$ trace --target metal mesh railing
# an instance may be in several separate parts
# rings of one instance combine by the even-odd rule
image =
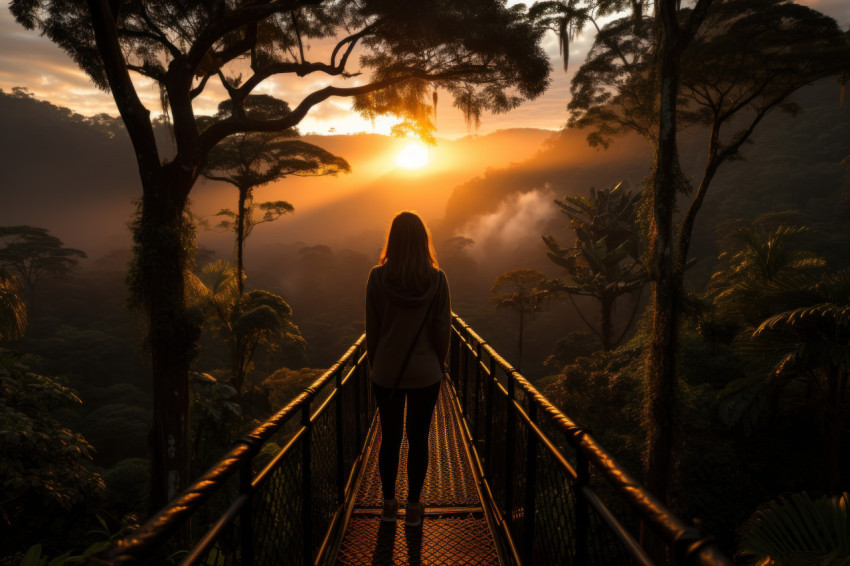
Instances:
[[[484,480],[484,491],[489,497],[504,539],[515,561],[527,564],[623,565],[655,563],[636,540],[635,532],[642,521],[667,548],[666,554],[678,565],[731,565],[706,533],[682,521],[634,480],[594,439],[557,409],[461,319],[453,313],[450,372],[478,465]]]
[[[464,423],[444,421],[442,430],[464,431],[484,498],[483,504],[497,528],[499,543],[515,563],[589,565],[654,564],[634,535],[639,522],[652,529],[677,565],[731,565],[705,533],[681,521],[626,473],[595,439],[567,418],[457,316],[452,315],[451,384],[444,384],[443,401],[458,408]],[[233,448],[198,480],[139,529],[97,558],[101,564],[201,564],[214,566],[325,563],[336,553],[349,504],[354,502],[357,479],[365,466],[363,455],[376,412],[365,355],[365,336],[361,336],[342,358],[272,418],[236,442]],[[480,564],[483,556],[473,556],[476,545],[493,546],[493,536],[477,527],[466,528],[452,516],[430,523],[434,539],[452,542],[427,552],[449,552],[453,557],[466,556],[463,563]],[[376,520],[354,516],[348,528],[370,533],[378,527]],[[409,555],[420,555],[429,538],[407,540]],[[379,535],[375,549],[386,542]],[[352,550],[346,557],[360,556]]]
[[[191,486],[138,529],[98,558],[102,564],[174,563],[216,565],[313,564],[334,551],[332,536],[345,517],[345,503],[351,499],[363,447],[376,410],[369,381],[363,335],[343,356],[318,379],[272,418],[236,442],[233,448]]]

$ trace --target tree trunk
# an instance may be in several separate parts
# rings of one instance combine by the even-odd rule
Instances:
[[[245,237],[245,226],[246,210],[245,206],[249,187],[245,187],[239,186],[236,234],[237,258],[237,286],[238,298],[241,298],[244,292],[243,283],[244,266],[243,257],[243,253]]]
[[[610,351],[613,347],[612,324],[612,315],[614,302],[616,298],[610,295],[604,295],[601,299],[601,314],[602,318],[601,325],[601,331],[603,347],[604,351]]]
[[[149,438],[151,451],[151,480],[150,511],[155,512],[187,486],[189,454],[188,434],[189,400],[188,380],[190,360],[194,356],[200,328],[188,316],[185,299],[185,273],[188,248],[191,244],[191,230],[184,216],[189,187],[177,172],[165,178],[161,186],[145,187],[140,218],[134,229],[136,271],[133,286],[147,313],[150,325],[148,338],[152,363],[153,391],[153,423]]]
[[[663,501],[667,501],[669,481],[673,467],[673,448],[675,427],[677,330],[679,301],[678,286],[673,267],[673,217],[677,189],[678,169],[676,138],[676,101],[680,52],[675,0],[660,0],[658,14],[660,25],[658,76],[660,90],[659,133],[652,186],[651,265],[654,277],[653,325],[650,342],[646,392],[647,440],[645,463],[645,482],[648,489]],[[656,560],[664,559],[665,553],[650,542],[648,530],[645,524],[641,531],[641,541]]]

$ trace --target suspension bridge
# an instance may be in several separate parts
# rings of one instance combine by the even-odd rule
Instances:
[[[401,517],[396,523],[380,522],[381,496],[377,465],[380,429],[366,361],[365,336],[361,336],[330,369],[270,419],[244,437],[192,485],[134,532],[97,558],[99,564],[262,565],[579,565],[659,565],[638,541],[666,550],[666,561],[679,565],[732,565],[706,533],[676,516],[626,472],[592,436],[557,409],[457,315],[453,315],[449,378],[443,381],[430,435],[430,463],[422,498],[427,510],[421,527],[406,527]],[[398,480],[400,502],[406,499],[405,441]],[[638,538],[641,527],[650,535]]]

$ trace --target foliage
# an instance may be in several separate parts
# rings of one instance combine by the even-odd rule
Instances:
[[[299,176],[313,176],[336,175],[341,172],[350,172],[350,166],[345,159],[334,155],[315,145],[295,139],[300,135],[295,127],[278,132],[257,132],[236,134],[225,139],[210,151],[204,175],[208,178],[228,183],[238,188],[254,189],[290,175]],[[267,95],[249,95],[242,106],[247,115],[254,119],[272,119],[276,116],[288,114],[291,110],[287,103]],[[216,119],[222,120],[232,115],[233,101],[225,101],[220,104]]]
[[[517,369],[521,369],[523,344],[524,320],[526,314],[531,314],[542,311],[547,304],[548,294],[546,289],[547,279],[543,273],[538,270],[530,269],[516,269],[504,273],[498,276],[490,291],[489,301],[495,309],[507,308],[515,311],[519,314],[518,353]]]
[[[549,69],[545,54],[537,44],[540,33],[525,21],[523,10],[509,9],[491,0],[471,0],[461,3],[444,1],[402,6],[383,2],[315,2],[308,6],[281,4],[261,5],[192,1],[174,10],[170,2],[122,2],[115,14],[115,31],[130,70],[165,86],[180,65],[180,75],[193,80],[185,93],[169,89],[165,101],[175,112],[205,89],[210,79],[219,79],[238,109],[226,127],[208,128],[209,147],[236,131],[259,131],[265,129],[240,110],[243,101],[262,81],[274,75],[320,73],[333,77],[349,77],[369,69],[372,79],[360,88],[320,90],[293,109],[290,121],[278,114],[275,130],[295,125],[307,109],[333,95],[358,95],[357,108],[369,116],[390,112],[398,113],[410,128],[423,128],[428,115],[429,83],[442,86],[454,96],[455,104],[472,112],[510,110],[525,98],[540,95],[546,86]],[[65,49],[100,88],[115,87],[116,80],[94,32],[104,25],[97,16],[111,17],[110,10],[101,5],[92,17],[87,8],[66,0],[13,2],[11,8],[18,22],[29,29],[39,27],[50,39]],[[304,43],[330,37],[336,42],[329,63],[307,60]],[[245,79],[229,65],[242,55],[250,56],[251,74]],[[361,70],[349,68],[349,56],[359,44],[367,48],[360,60]],[[53,19],[53,14],[63,14],[61,20]]]
[[[558,340],[555,344],[551,353],[544,362],[544,365],[554,367],[555,369],[562,368],[566,365],[575,361],[580,357],[588,357],[595,352],[601,349],[601,343],[597,336],[589,332],[583,331],[573,331]]]
[[[606,189],[598,190],[592,187],[589,196],[568,196],[562,201],[555,201],[562,213],[570,219],[570,225],[577,237],[572,247],[563,247],[552,236],[543,236],[549,259],[566,270],[567,277],[552,284],[551,291],[567,294],[583,321],[600,340],[605,350],[610,350],[622,340],[631,325],[638,308],[639,297],[635,299],[632,315],[619,336],[615,338],[612,327],[612,316],[618,297],[639,292],[647,281],[646,272],[640,261],[641,247],[639,235],[635,225],[637,206],[641,195],[633,194],[620,183]],[[598,330],[581,312],[573,299],[573,295],[592,297],[601,304],[601,326]]]
[[[746,375],[729,383],[723,391],[722,414],[727,423],[751,423],[767,408],[776,406],[783,395],[793,397],[813,409],[820,426],[824,444],[824,465],[830,489],[837,489],[841,480],[841,455],[844,433],[844,407],[850,362],[850,267],[831,273],[823,273],[824,261],[817,255],[793,245],[794,239],[807,231],[801,227],[780,225],[772,231],[744,229],[738,231],[744,247],[727,260],[727,268],[714,275],[710,292],[713,296],[720,320],[733,321],[742,329],[736,341],[737,350],[751,366]]]
[[[815,283],[796,289],[777,284],[768,289],[776,306],[786,307],[783,311],[766,318],[753,332],[751,345],[765,352],[776,352],[781,356],[776,366],[777,375],[815,371],[822,368],[831,373],[846,374],[850,371],[850,267],[827,275]]]
[[[93,557],[113,545],[115,541],[128,535],[139,527],[138,521],[134,515],[129,515],[124,518],[118,528],[114,530],[110,528],[105,519],[99,515],[96,515],[98,526],[86,533],[86,539],[97,539],[78,554],[70,550],[52,559],[46,555],[42,543],[31,546],[23,556],[19,566],[60,566],[90,563]]]
[[[0,342],[11,341],[23,336],[27,326],[27,308],[19,293],[19,288],[16,279],[0,268]]]
[[[630,343],[611,351],[598,351],[588,356],[578,356],[555,375],[541,380],[542,392],[581,427],[591,430],[601,443],[632,470],[638,469],[641,424],[640,415],[641,377],[641,346],[636,343]],[[615,420],[610,417],[614,414],[618,415]]]
[[[110,469],[103,473],[103,478],[108,490],[109,505],[112,511],[123,515],[128,512],[141,516],[145,513],[147,505],[150,470],[150,463],[146,458],[130,457],[117,463]]]
[[[80,430],[97,450],[99,465],[108,466],[121,460],[147,451],[147,438],[150,428],[150,413],[147,408],[139,405],[138,399],[124,404],[111,399],[90,411],[78,425]]]
[[[590,0],[586,1],[576,0],[549,0],[542,2],[535,2],[527,13],[538,25],[555,32],[558,36],[558,41],[564,63],[564,73],[569,68],[570,42],[576,39],[589,22],[599,31],[599,19],[631,9],[638,20],[643,10],[643,0]]]
[[[276,371],[263,380],[262,386],[269,391],[269,399],[272,406],[279,408],[284,406],[324,373],[324,369],[303,368],[298,370],[283,368]]]
[[[231,385],[240,393],[251,370],[253,357],[258,347],[271,348],[292,343],[304,348],[304,341],[297,326],[291,320],[292,310],[282,297],[267,291],[255,290],[239,295],[236,281],[236,272],[230,264],[222,260],[205,265],[199,277],[189,274],[192,304],[206,314],[214,326],[219,337],[230,345],[232,357]]]
[[[92,447],[83,436],[67,428],[54,417],[54,412],[63,407],[80,404],[80,400],[73,390],[50,378],[32,373],[20,363],[19,356],[8,350],[0,350],[0,452],[4,453],[0,466],[0,483],[4,496],[0,510],[5,521],[16,526],[15,541],[3,540],[3,546],[8,549],[13,544],[22,544],[35,534],[43,531],[46,525],[63,518],[68,519],[79,509],[95,505],[103,498],[104,484],[100,476],[83,465],[92,457]],[[41,513],[33,514],[32,509],[42,509]]]
[[[199,474],[218,459],[222,454],[222,439],[229,441],[237,436],[244,423],[242,405],[237,402],[237,390],[232,386],[219,381],[207,373],[193,372],[191,382],[192,402],[190,412],[192,427],[193,476]]]
[[[84,251],[65,247],[60,239],[49,234],[47,229],[23,225],[0,227],[0,264],[16,274],[29,290],[30,300],[40,278],[45,275],[59,277],[67,275],[73,267],[77,265],[78,259],[87,257]]]
[[[821,271],[825,264],[824,260],[816,253],[800,248],[796,241],[808,231],[807,227],[782,224],[772,229],[757,220],[752,227],[741,227],[733,234],[739,247],[738,251],[723,251],[719,258],[724,266],[712,276],[707,292],[723,316],[740,321],[744,324],[756,324],[771,312],[774,307],[773,300],[765,295],[766,288],[772,284],[781,286],[798,285],[803,278],[810,280]]]
[[[244,238],[247,238],[257,224],[272,222],[285,214],[294,212],[294,207],[289,203],[285,201],[272,201],[260,203],[253,203],[250,197],[245,199],[244,216],[241,223],[244,228]],[[230,231],[237,231],[240,224],[239,214],[230,209],[222,209],[214,215],[222,218],[215,227],[217,228]],[[254,219],[254,211],[258,209],[261,211],[262,215],[260,219]]]
[[[509,308],[520,313],[530,313],[539,312],[543,307],[547,298],[544,285],[547,280],[544,274],[538,270],[526,269],[517,269],[501,274],[494,283],[490,295],[490,301],[494,308]]]
[[[782,104],[789,94],[818,78],[836,73],[846,61],[848,45],[835,21],[812,9],[784,0],[721,0],[713,2],[703,25],[682,56],[679,126],[731,124],[733,117],[744,111],[756,111],[744,129],[732,133],[718,150],[731,159],[766,112],[777,107],[796,112],[796,107]],[[572,98],[569,104],[571,126],[593,129],[587,140],[593,145],[607,146],[613,137],[633,130],[654,143],[657,135],[654,127],[656,96],[653,85],[654,46],[652,33],[654,23],[651,17],[639,18],[630,15],[612,21],[599,31],[587,59],[577,73],[571,86]]]
[[[850,563],[850,521],[847,513],[850,502],[850,493],[846,492],[836,496],[812,499],[805,491],[769,502],[762,508],[756,511],[740,528],[741,538],[738,549],[744,556],[756,560],[758,565],[795,566],[842,566]]]

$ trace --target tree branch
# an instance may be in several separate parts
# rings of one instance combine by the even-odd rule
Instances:
[[[452,69],[438,73],[429,73],[417,70],[412,70],[364,85],[355,87],[339,87],[329,86],[316,91],[308,95],[287,115],[279,119],[263,121],[234,116],[211,125],[201,136],[201,150],[205,153],[227,136],[242,132],[272,132],[281,131],[296,126],[306,115],[312,107],[334,96],[347,97],[367,94],[401,82],[417,79],[429,81],[447,81],[469,73],[469,67]],[[244,93],[243,100],[247,95],[249,91]],[[239,95],[243,94],[241,87]]]
[[[231,12],[225,17],[213,22],[200,33],[193,44],[187,56],[187,70],[193,74],[206,54],[216,42],[229,33],[244,26],[257,22],[277,13],[293,10],[301,6],[318,4],[321,0],[274,0],[263,4],[255,3],[247,3]]]
[[[103,61],[106,77],[120,113],[132,141],[144,186],[153,181],[150,174],[160,172],[161,166],[156,143],[150,119],[150,113],[140,100],[130,77],[129,72],[121,50],[116,27],[107,0],[87,0],[94,32],[96,47]]]

